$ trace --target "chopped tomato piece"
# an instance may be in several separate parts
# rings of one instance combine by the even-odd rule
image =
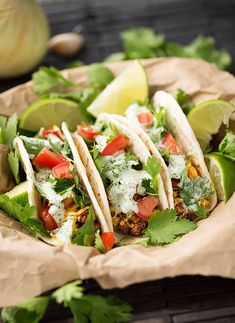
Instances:
[[[51,214],[49,214],[49,205],[47,205],[40,211],[39,216],[39,217],[43,222],[45,226],[48,231],[51,231],[57,228],[58,227],[57,223]]]
[[[40,167],[50,168],[51,169],[57,165],[65,161],[66,161],[66,159],[63,155],[52,152],[45,148],[43,148],[34,159],[33,162],[34,165]]]
[[[171,132],[167,132],[163,139],[162,140],[161,147],[162,147],[166,150],[167,150],[172,154],[178,154],[182,153],[181,149],[180,148],[176,142],[174,138],[170,133]]]
[[[42,132],[42,137],[47,138],[48,138],[49,135],[52,134],[56,136],[61,140],[64,141],[63,137],[60,131],[59,130],[51,129],[44,129]]]
[[[50,231],[54,230],[58,227],[57,223],[53,217],[53,216],[49,214],[45,217],[44,217],[43,221],[45,226],[48,231]]]
[[[114,155],[117,152],[121,150],[126,148],[129,144],[129,142],[128,138],[124,135],[121,134],[121,135],[116,136],[112,141],[107,144],[101,153],[101,157],[102,156]]]
[[[106,249],[107,250],[111,250],[113,246],[115,243],[114,233],[112,232],[105,232],[101,234],[101,238],[104,245]]]
[[[159,204],[159,200],[153,196],[151,195],[147,195],[147,196],[143,198],[137,202],[138,210],[137,216],[145,220],[146,220],[153,214],[154,210]]]
[[[77,133],[82,137],[89,140],[94,140],[94,137],[100,134],[99,132],[95,131],[92,127],[84,125],[79,125],[77,129]]]
[[[70,174],[70,162],[67,160],[57,165],[52,168],[52,175],[57,178],[61,178],[72,179],[74,175]]]
[[[42,208],[41,209],[38,215],[39,219],[43,220],[49,213],[48,214],[50,206],[48,204]]]
[[[153,117],[151,113],[149,112],[141,112],[143,113],[139,113],[137,116],[137,118],[140,124],[145,125],[147,125],[151,123],[153,119]]]

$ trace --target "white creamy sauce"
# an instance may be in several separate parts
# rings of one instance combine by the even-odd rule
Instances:
[[[181,177],[181,175],[184,170],[186,166],[186,162],[184,157],[179,155],[170,155],[169,164],[168,168],[170,175],[171,178],[180,179]]]
[[[48,212],[50,213],[48,214],[51,214],[57,223],[58,224],[60,224],[64,217],[65,209],[64,210],[64,205],[65,204],[61,203],[57,205],[51,205]]]
[[[138,212],[137,202],[133,200],[133,196],[137,193],[144,196],[145,190],[141,185],[143,178],[150,178],[147,172],[135,170],[130,168],[128,168],[122,172],[119,177],[114,180],[111,186],[108,191],[109,198],[112,205],[113,211],[117,214],[122,212],[126,214],[134,212],[134,214]]]
[[[71,242],[71,239],[73,231],[73,223],[74,221],[72,216],[69,216],[64,223],[63,223],[61,227],[53,231],[53,233],[55,236],[59,241],[67,244]]]
[[[106,145],[109,138],[109,137],[103,135],[99,135],[95,137],[96,147],[98,148],[99,152],[102,152]]]
[[[106,156],[104,157],[105,161],[104,172],[105,172],[105,176],[111,181],[115,180],[121,173],[123,171],[128,167],[129,168],[131,168],[132,165],[137,165],[138,163],[138,161],[129,160],[127,165],[127,163],[125,157],[125,153],[123,152],[117,155],[113,156]]]

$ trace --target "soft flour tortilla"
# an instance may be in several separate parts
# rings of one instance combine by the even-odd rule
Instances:
[[[211,211],[217,204],[217,198],[214,186],[211,179],[207,168],[205,162],[203,154],[199,144],[193,131],[187,119],[180,106],[173,96],[168,93],[164,91],[157,91],[153,97],[153,102],[155,107],[162,106],[167,113],[167,121],[169,128],[172,132],[176,141],[180,145],[187,156],[191,156],[194,163],[200,167],[202,172],[202,176],[206,176],[210,181],[212,189],[214,193],[208,197],[209,203],[208,209]]]
[[[167,196],[169,208],[174,208],[173,190],[171,180],[167,166],[164,160],[156,147],[152,141],[147,133],[140,127],[139,127],[133,123],[132,123],[124,117],[120,115],[112,115],[113,118],[121,123],[122,123],[138,135],[147,147],[152,155],[154,156],[159,163],[161,167],[161,175],[163,182],[165,192]]]
[[[93,189],[100,204],[104,211],[108,224],[112,221],[107,195],[104,187],[103,182],[96,168],[95,164],[85,143],[81,136],[80,137],[76,132],[75,136],[75,140],[79,153],[86,168],[89,170],[91,183],[93,185]],[[132,152],[138,156],[144,165],[147,161],[147,160],[151,155],[145,145],[139,137],[130,129],[129,129],[124,125],[108,114],[103,113],[97,118],[98,122],[103,122],[107,124],[111,124],[122,133],[123,133],[128,137],[132,144],[131,148]],[[160,205],[162,209],[169,208],[167,197],[165,192],[163,183],[162,179],[160,175],[158,175],[158,185]]]
[[[93,191],[90,183],[88,178],[87,171],[82,162],[79,154],[78,153],[76,146],[72,137],[65,122],[63,122],[62,125],[62,130],[69,145],[72,153],[75,166],[76,167],[79,179],[83,184],[85,187],[91,201],[94,207],[94,210],[99,221],[101,225],[102,232],[107,232],[112,231],[112,228],[109,228],[102,210]]]
[[[62,125],[62,131],[70,147],[80,183],[82,183],[86,190],[93,206],[96,215],[100,223],[102,232],[108,232],[112,231],[112,228],[109,228],[101,208],[96,198],[88,179],[86,169],[83,164],[81,160],[72,137],[65,122]],[[28,183],[28,194],[29,204],[36,207],[38,214],[42,206],[41,205],[41,198],[40,194],[37,190],[34,183],[35,177],[35,173],[32,166],[29,156],[22,140],[20,137],[16,137],[14,141],[14,145],[20,157],[21,162],[25,172]],[[42,235],[41,239],[48,243],[56,244],[55,240],[44,238]]]
[[[0,213],[0,307],[10,306],[45,292],[72,280],[93,278],[104,288],[124,287],[135,283],[181,275],[195,275],[220,276],[235,279],[235,193],[226,204],[222,202],[215,208],[207,219],[198,222],[198,228],[172,244],[163,248],[159,247],[151,247],[147,248],[137,245],[132,245],[116,248],[105,254],[101,255],[95,248],[71,245],[50,246],[22,232],[16,222]],[[179,87],[187,92],[193,100],[197,104],[209,99],[223,99],[235,103],[235,77],[227,72],[219,70],[216,66],[200,60],[173,58],[157,58],[142,61],[146,71],[151,93],[161,89],[169,92],[174,95]],[[30,104],[37,99],[32,87],[32,82],[27,82],[0,95],[0,114],[10,115],[15,112],[19,114]],[[76,83],[79,89],[87,83],[87,66],[63,71],[63,75]],[[130,61],[106,64],[116,76],[132,63]]]

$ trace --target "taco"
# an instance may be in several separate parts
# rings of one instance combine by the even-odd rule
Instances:
[[[128,107],[125,113],[126,118],[118,115],[112,116],[117,120],[134,131],[142,140],[148,148],[152,155],[159,159],[161,164],[162,168],[162,177],[170,208],[175,208],[180,217],[195,220],[198,218],[204,217],[216,206],[217,200],[216,193],[204,160],[203,154],[195,136],[184,113],[176,100],[169,94],[163,91],[157,91],[154,96],[152,103],[143,104],[135,103]],[[162,157],[160,160],[159,153]]]
[[[138,135],[124,125],[107,114],[101,114],[98,118],[94,126],[87,126],[83,125],[79,126],[77,131],[74,135],[74,139],[81,158],[88,172],[88,176],[94,192],[99,203],[103,211],[109,226],[113,225],[114,231],[125,235],[136,236],[141,236],[143,231],[147,226],[149,217],[157,210],[164,210],[169,207],[160,172],[161,167],[156,158],[152,157],[147,148]]]
[[[71,135],[65,122],[61,129],[55,126],[48,130],[42,128],[35,137],[18,136],[14,140],[14,146],[25,172],[26,182],[22,183],[4,196],[0,196],[0,207],[5,211],[25,224],[31,231],[35,231],[35,225],[39,228],[39,223],[43,227],[42,234],[46,232],[54,243],[72,243],[82,245],[91,246],[95,245],[95,238],[99,239],[106,249],[111,249],[114,243],[114,236],[112,230],[112,226],[108,225],[90,184],[87,175],[86,170],[81,160]],[[6,206],[4,209],[4,198],[7,198],[9,203],[19,203],[19,211],[23,207],[32,207],[37,211],[33,213],[33,221],[26,221],[22,214],[22,218],[9,210]],[[27,191],[27,201],[21,199],[23,191]],[[104,244],[108,237],[108,243]]]

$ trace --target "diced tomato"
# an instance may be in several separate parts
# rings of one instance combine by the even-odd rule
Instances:
[[[137,202],[138,210],[137,216],[145,220],[146,220],[152,215],[154,210],[159,204],[159,200],[153,196],[151,195],[147,195],[147,196],[143,198]]]
[[[43,220],[49,213],[48,214],[50,206],[48,204],[42,208],[41,209],[38,215],[39,219]]]
[[[34,165],[40,167],[50,168],[51,169],[57,165],[65,161],[66,161],[66,159],[63,155],[52,152],[45,148],[43,148],[34,159],[33,162]]]
[[[45,226],[48,231],[51,231],[57,228],[58,227],[57,223],[51,214],[49,214],[49,210],[50,206],[48,205],[47,205],[40,211],[39,216],[39,217],[43,222]]]
[[[64,141],[63,137],[60,131],[59,130],[51,129],[44,129],[42,132],[42,137],[47,138],[48,138],[49,135],[52,134],[56,136],[61,140]]]
[[[102,156],[114,155],[117,152],[121,150],[126,148],[129,144],[129,142],[128,138],[124,135],[121,134],[121,135],[116,136],[112,141],[107,144],[101,153],[101,157]]]
[[[101,238],[104,245],[106,249],[107,250],[111,250],[113,246],[115,243],[114,233],[112,232],[105,232],[101,234]]]
[[[52,215],[48,214],[46,217],[45,216],[43,221],[45,226],[48,231],[50,231],[54,230],[58,227],[57,223],[53,217]]]
[[[70,174],[70,162],[67,160],[57,165],[52,168],[52,175],[57,178],[61,178],[72,179],[74,175]]]
[[[176,142],[174,138],[170,133],[171,132],[167,132],[163,139],[162,140],[161,147],[162,147],[170,152],[170,154],[178,154],[182,153],[181,149],[180,148]]]
[[[141,112],[143,113],[139,113],[137,116],[137,118],[140,124],[145,125],[147,125],[151,123],[153,119],[153,117],[151,113],[149,112]]]
[[[79,125],[77,129],[77,133],[82,137],[89,140],[94,140],[94,137],[100,134],[100,133],[96,131],[91,127],[84,125]]]

